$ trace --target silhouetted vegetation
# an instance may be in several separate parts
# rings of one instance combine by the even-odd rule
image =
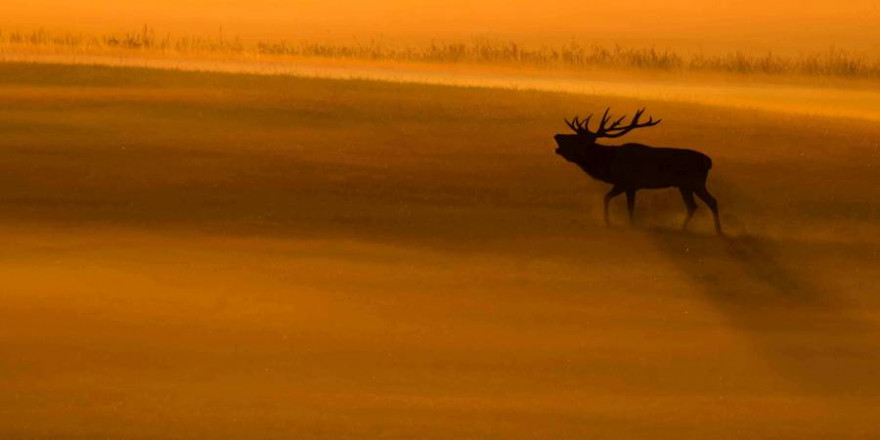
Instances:
[[[245,52],[246,48],[240,38],[225,39],[221,33],[215,36],[194,36],[172,37],[169,33],[158,37],[154,29],[144,26],[140,31],[117,34],[96,35],[80,33],[54,33],[42,29],[29,32],[12,32],[4,33],[0,30],[0,46],[10,49],[16,46],[53,49],[52,48],[82,51],[121,48],[128,49],[151,50],[161,52],[170,52],[174,51],[187,53],[208,52]]]
[[[225,38],[221,32],[212,36],[191,36],[173,37],[169,34],[159,35],[151,28],[147,26],[136,32],[101,35],[50,32],[45,30],[0,33],[0,50],[7,51],[35,49],[83,52],[121,49],[185,54],[212,53],[263,56],[280,56],[448,64],[452,63],[572,69],[608,68],[671,71],[717,72],[744,74],[791,74],[848,77],[880,77],[880,58],[834,47],[821,51],[791,56],[768,53],[759,54],[740,52],[719,55],[699,53],[695,54],[682,54],[670,49],[571,43],[554,46],[533,47],[513,42],[477,39],[466,42],[434,42],[423,45],[396,45],[373,41],[350,44],[276,40],[246,43],[237,37]]]

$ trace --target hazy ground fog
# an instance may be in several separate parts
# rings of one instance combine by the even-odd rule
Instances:
[[[879,427],[875,411],[880,404],[880,276],[879,125],[874,121],[595,96],[354,81],[0,63],[0,352],[0,434],[8,438],[874,438]],[[715,238],[704,205],[686,234],[676,232],[685,210],[674,190],[639,193],[637,229],[624,228],[623,201],[616,201],[612,216],[621,227],[601,226],[601,195],[607,190],[553,154],[552,135],[564,129],[561,118],[611,107],[628,112],[644,105],[665,123],[628,136],[635,141],[700,149],[715,159],[709,187],[718,198],[729,239]]]

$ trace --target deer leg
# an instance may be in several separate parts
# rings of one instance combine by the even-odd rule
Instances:
[[[694,199],[693,191],[689,188],[679,187],[682,197],[687,209],[687,214],[682,226],[682,230],[686,230],[687,226],[697,208],[697,205]]]
[[[604,200],[604,220],[607,226],[611,226],[609,218],[609,204],[612,199],[625,191],[622,188],[615,186],[605,195]]]
[[[627,208],[629,216],[629,219],[631,226],[634,222],[634,214],[635,200],[636,190],[626,190],[627,202]]]
[[[707,205],[711,210],[713,214],[716,232],[719,235],[723,235],[719,215],[716,199],[711,195],[705,187],[701,187],[695,191],[698,197],[700,197]]]

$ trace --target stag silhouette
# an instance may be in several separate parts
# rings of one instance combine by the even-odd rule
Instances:
[[[618,195],[626,192],[629,221],[633,222],[636,190],[678,187],[688,211],[681,229],[686,229],[697,207],[694,194],[704,201],[713,213],[716,233],[722,235],[716,199],[707,191],[705,184],[713,162],[707,155],[693,150],[672,148],[659,148],[633,143],[614,146],[599,145],[595,142],[601,138],[618,138],[635,129],[654,126],[662,122],[649,117],[647,122],[639,123],[645,109],[637,110],[628,124],[622,125],[626,115],[614,120],[609,114],[610,108],[605,111],[595,132],[590,130],[589,125],[592,114],[583,121],[576,116],[572,121],[564,120],[576,134],[557,134],[554,138],[558,146],[555,152],[576,165],[593,178],[614,185],[604,198],[604,218],[606,225],[610,225],[608,210],[609,202]]]

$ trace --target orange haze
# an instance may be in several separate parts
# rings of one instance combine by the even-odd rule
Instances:
[[[707,2],[694,0],[591,2],[580,0],[492,0],[477,2],[466,0],[380,0],[365,2],[334,0],[224,0],[218,1],[196,0],[99,0],[81,1],[59,0],[4,0],[0,6],[0,24],[3,28],[30,29],[41,27],[60,30],[113,32],[134,30],[148,24],[161,32],[189,34],[223,33],[247,38],[307,38],[323,40],[365,38],[406,39],[465,38],[477,35],[531,41],[583,38],[597,41],[685,46],[700,48],[801,50],[826,48],[833,45],[859,50],[880,51],[880,7],[876,0],[857,0],[846,2],[823,0],[740,1],[720,0],[709,6]]]

